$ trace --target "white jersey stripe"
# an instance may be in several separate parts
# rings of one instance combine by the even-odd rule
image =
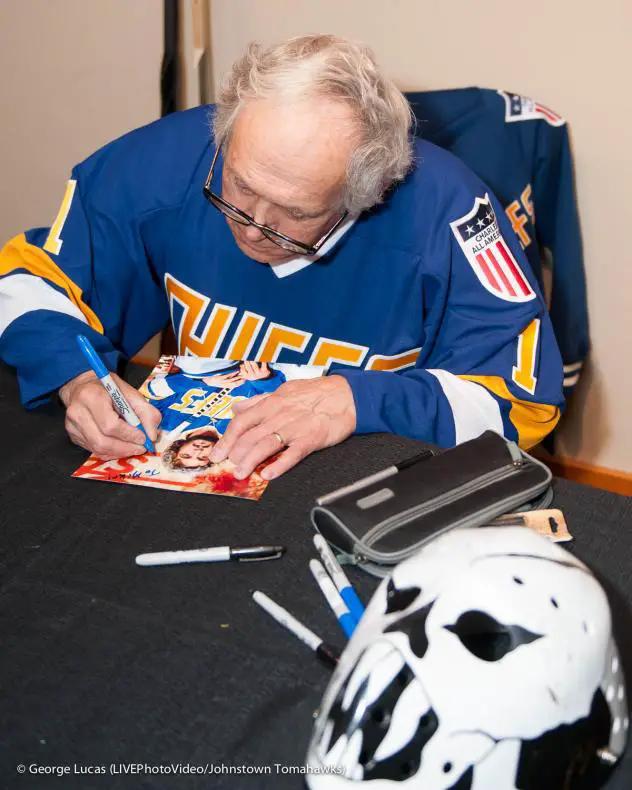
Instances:
[[[28,313],[37,310],[48,310],[78,318],[82,323],[87,324],[86,318],[76,305],[60,292],[41,279],[33,275],[22,273],[16,273],[0,279],[0,337],[15,320]]]
[[[574,386],[578,381],[580,377],[580,373],[579,372],[574,375],[567,377],[563,378],[563,387],[569,387]]]
[[[483,386],[473,382],[461,379],[445,370],[435,369],[430,369],[426,371],[436,377],[451,408],[453,414],[455,429],[455,440],[456,444],[475,438],[488,429],[504,435],[504,428],[499,404]]]
[[[579,361],[571,364],[567,364],[563,366],[564,373],[569,374],[580,370],[583,366],[583,361]]]

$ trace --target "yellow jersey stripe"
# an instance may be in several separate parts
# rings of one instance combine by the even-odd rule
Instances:
[[[84,316],[88,324],[99,333],[104,334],[103,325],[95,313],[83,300],[83,292],[53,260],[45,251],[27,241],[26,236],[22,233],[10,240],[0,251],[0,277],[18,270],[24,270],[35,276],[45,279],[62,288],[68,298],[79,310]]]
[[[521,400],[511,393],[504,379],[498,376],[470,375],[458,375],[459,378],[480,384],[488,390],[511,403],[509,418],[516,429],[518,434],[519,446],[526,450],[533,447],[552,431],[559,420],[561,415],[559,407],[553,405],[526,401]]]

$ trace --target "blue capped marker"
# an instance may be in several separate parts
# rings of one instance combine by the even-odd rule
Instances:
[[[151,453],[155,452],[154,446],[140,420],[123,394],[112,378],[108,370],[87,338],[78,334],[77,339],[78,344],[101,383],[110,396],[116,410],[128,424],[141,430],[145,436],[144,446]]]
[[[364,613],[365,607],[349,581],[324,537],[317,533],[313,538],[314,545],[321,557],[324,566],[331,577],[334,583],[356,624],[358,623]]]
[[[322,564],[317,560],[311,560],[309,564],[310,569],[329,605],[336,616],[341,627],[347,638],[350,638],[355,630],[356,622],[350,613],[348,608],[341,597],[333,582],[325,570]]]

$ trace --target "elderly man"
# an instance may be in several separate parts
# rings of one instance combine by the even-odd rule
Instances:
[[[168,117],[110,143],[73,170],[57,217],[50,228],[32,230],[9,241],[0,258],[0,356],[17,370],[24,404],[31,408],[57,390],[67,409],[66,428],[73,441],[107,459],[142,452],[142,436],[119,419],[76,345],[76,334],[86,334],[113,371],[171,319],[181,354],[314,364],[329,367],[328,377],[284,383],[276,392],[244,401],[211,458],[233,460],[241,477],[284,447],[265,475],[277,477],[311,452],[340,442],[353,433],[392,431],[448,446],[492,429],[531,447],[554,427],[560,415],[562,366],[545,307],[521,250],[493,193],[456,158],[424,141],[412,142],[410,109],[400,91],[380,73],[368,48],[333,36],[307,36],[264,51],[253,45],[226,76],[216,108],[202,107]],[[125,383],[120,384],[153,436],[160,415]]]

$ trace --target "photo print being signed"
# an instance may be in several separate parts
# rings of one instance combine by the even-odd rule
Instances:
[[[323,368],[289,364],[224,360],[183,356],[162,356],[139,391],[160,411],[162,416],[155,452],[124,459],[104,461],[92,455],[73,473],[74,477],[197,493],[218,494],[259,500],[268,483],[259,472],[275,458],[268,459],[246,478],[238,479],[233,475],[234,465],[228,460],[212,464],[210,457],[214,445],[224,433],[233,415],[232,407],[236,401],[275,391],[284,382],[293,379],[313,378],[323,374]]]

